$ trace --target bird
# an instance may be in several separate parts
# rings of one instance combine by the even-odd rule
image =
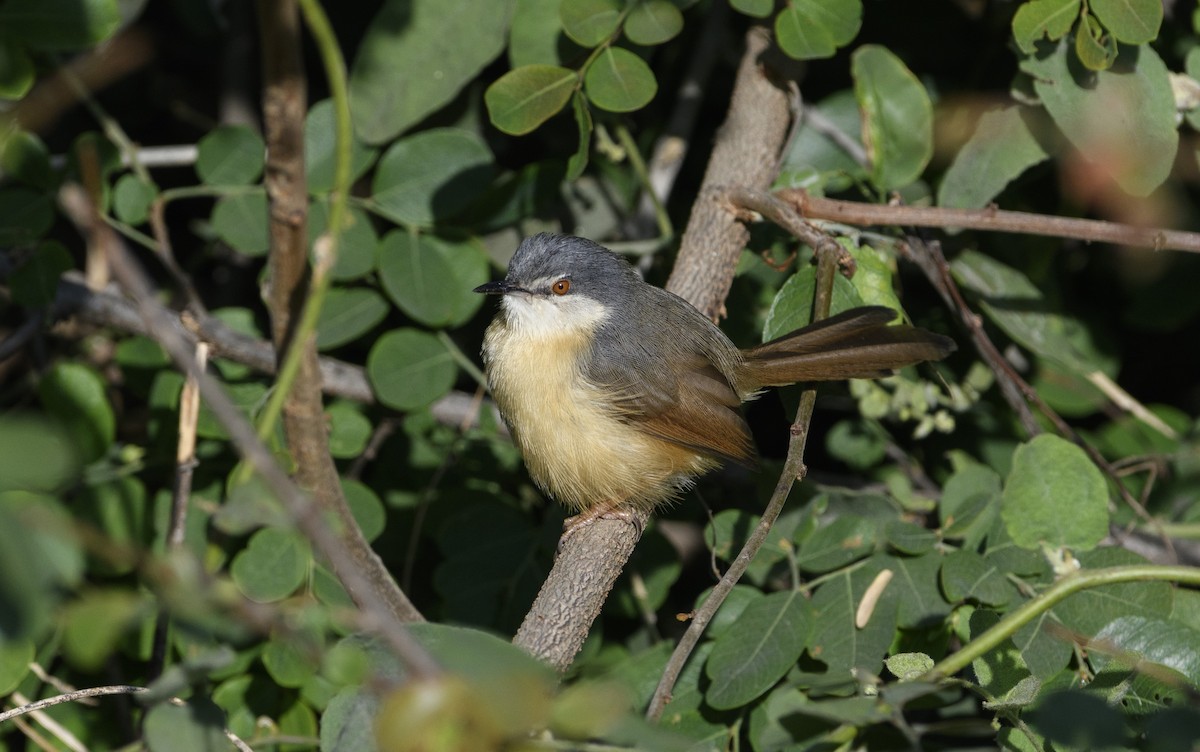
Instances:
[[[716,324],[685,300],[645,281],[624,258],[589,239],[543,232],[521,241],[503,279],[477,286],[474,292],[501,297],[498,311],[484,334],[482,353],[488,387],[535,483],[545,494],[575,514],[564,523],[565,535],[600,518],[638,519],[677,499],[698,477],[727,461],[753,467],[757,454],[740,406],[769,387],[805,382],[881,377],[905,365],[943,358],[956,348],[953,339],[912,326],[890,324],[898,314],[883,305],[854,308],[759,345],[740,350]]]

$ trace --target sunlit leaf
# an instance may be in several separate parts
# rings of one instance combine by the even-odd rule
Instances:
[[[657,91],[657,83],[651,69],[639,56],[628,50],[617,47],[610,47],[602,52],[587,69],[584,80],[586,93],[591,102],[602,109],[614,112],[630,112],[641,108],[653,99]]]

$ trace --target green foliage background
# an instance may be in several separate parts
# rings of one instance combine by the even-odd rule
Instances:
[[[0,321],[6,338],[31,325],[37,333],[0,360],[0,694],[13,707],[73,687],[127,684],[149,691],[44,711],[89,748],[226,749],[225,728],[257,748],[443,750],[585,748],[802,750],[950,748],[1187,750],[1200,747],[1200,576],[1195,569],[1155,570],[1122,543],[1127,533],[1173,538],[1185,562],[1200,531],[1197,360],[1200,266],[1193,256],[1038,238],[938,231],[956,280],[1015,369],[1113,467],[1146,511],[1139,514],[1080,447],[1052,433],[1029,437],[956,320],[898,251],[900,229],[826,226],[856,259],[859,274],[836,282],[833,309],[881,303],[960,341],[949,361],[824,391],[808,459],[811,471],[685,668],[660,725],[639,720],[683,625],[755,524],[780,466],[789,390],[749,408],[764,459],[755,473],[732,469],[709,478],[650,528],[565,682],[507,643],[549,569],[564,514],[541,500],[489,409],[446,418],[447,399],[483,396],[477,349],[491,310],[471,289],[498,275],[521,237],[546,228],[584,235],[636,254],[651,281],[663,281],[725,110],[745,28],[764,22],[782,53],[770,65],[797,84],[811,116],[794,129],[775,186],[865,201],[1087,216],[1185,229],[1196,227],[1200,17],[1192,4],[1147,0],[893,3],[865,0],[456,0],[393,0],[328,7],[349,69],[353,192],[316,338],[321,353],[363,367],[371,398],[328,397],[326,419],[347,498],[365,535],[429,621],[412,632],[449,674],[416,680],[385,650],[357,633],[342,585],[266,493],[228,482],[238,460],[224,428],[203,408],[183,547],[167,547],[182,377],[152,339],[81,316],[53,327],[87,245],[57,207],[60,186],[81,180],[78,154],[86,145],[101,155],[104,219],[135,246],[170,296],[181,292],[155,256],[150,220],[161,205],[176,259],[216,321],[260,340],[270,328],[261,294],[268,240],[254,17],[250,3],[0,0]],[[756,226],[727,306],[726,332],[746,346],[806,323],[815,284],[810,252],[777,231]],[[634,221],[648,166],[697,55],[713,59],[677,187],[647,223]],[[316,48],[308,49],[310,105],[304,126],[310,242],[327,228],[334,177],[335,114]],[[75,57],[149,42],[154,58],[50,117],[39,93]],[[263,407],[273,381],[241,362],[217,356],[211,366],[248,417]],[[142,146],[195,145],[188,166],[152,167]],[[1123,413],[1099,387],[1115,381],[1147,407],[1148,418]],[[0,723],[8,748],[35,749],[31,731]],[[962,665],[948,663],[984,639],[1008,631]],[[1051,603],[1044,597],[1086,577],[1091,586]]]

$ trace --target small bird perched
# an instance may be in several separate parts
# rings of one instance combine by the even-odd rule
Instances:
[[[765,388],[801,382],[878,377],[909,364],[942,358],[956,348],[951,339],[911,326],[888,326],[897,313],[881,306],[855,308],[756,347],[740,351],[716,325],[680,297],[644,282],[625,260],[591,240],[540,233],[524,240],[511,260],[505,279],[480,285],[475,292],[501,295],[501,307],[483,339],[483,356],[490,390],[535,482],[547,494],[579,515],[567,521],[567,530],[597,518],[636,510],[648,513],[686,489],[695,478],[728,460],[751,465],[756,454],[739,406]]]

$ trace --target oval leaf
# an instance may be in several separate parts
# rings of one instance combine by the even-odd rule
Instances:
[[[336,136],[335,115],[332,100],[323,100],[311,106],[305,121],[305,172],[309,193],[326,193],[333,189],[335,165]],[[350,159],[351,166],[350,175],[351,182],[361,177],[374,161],[378,152],[352,137]]]
[[[796,663],[804,649],[812,630],[812,608],[809,602],[799,591],[775,592],[750,603],[738,618],[734,626],[716,640],[706,665],[706,673],[712,681],[706,695],[709,704],[716,709],[728,709],[744,705],[768,690]]]
[[[585,47],[595,47],[613,35],[617,30],[621,14],[621,3],[617,0],[563,0],[560,6],[559,12],[563,30],[570,39]]]
[[[796,59],[815,59],[831,57],[839,47],[846,45],[856,37],[861,26],[862,9],[861,0],[794,0],[776,17],[775,28],[780,47],[788,55]]]
[[[1013,17],[1012,28],[1014,38],[1021,51],[1027,54],[1035,52],[1037,42],[1046,39],[1057,41],[1068,33],[1079,16],[1080,0],[1032,0],[1021,5]]]
[[[574,90],[578,80],[577,74],[569,69],[548,65],[528,65],[510,71],[488,87],[485,93],[485,101],[492,124],[502,131],[511,135],[521,135],[531,132],[563,108]]]
[[[425,406],[447,393],[453,385],[458,370],[453,356],[434,335],[414,329],[398,329],[386,333],[377,340],[368,357],[367,372],[375,393],[383,404],[399,410],[410,410]]]
[[[372,186],[373,198],[380,213],[400,224],[429,224],[460,211],[486,187],[492,176],[492,155],[485,143],[472,133],[461,129],[441,128],[424,131],[396,142],[381,158]]]
[[[268,215],[267,197],[264,190],[254,190],[249,192],[232,195],[221,198],[214,207],[211,219],[212,228],[219,238],[236,251],[249,256],[260,256],[266,254],[269,247],[269,239],[267,223]]]
[[[1044,545],[1085,550],[1093,548],[1107,536],[1109,519],[1107,489],[1102,475],[1080,447],[1056,436],[1043,434],[1018,447],[1014,453],[1012,469],[1003,489],[1001,512],[1006,528],[1016,544],[1024,548],[1036,549]]]
[[[328,291],[318,319],[317,330],[317,348],[323,350],[328,350],[352,341],[360,337],[376,326],[386,315],[389,308],[387,301],[376,291],[364,288],[333,288]]]
[[[265,156],[265,145],[261,137],[247,126],[221,126],[208,133],[198,144],[196,171],[202,182],[211,185],[243,185],[253,183],[262,172]]]
[[[131,173],[123,176],[118,180],[113,193],[113,209],[119,220],[132,225],[139,225],[145,222],[149,215],[150,207],[157,195],[157,190],[154,185]]]
[[[246,547],[235,556],[231,565],[231,576],[238,587],[249,599],[262,603],[278,601],[292,594],[304,581],[312,561],[307,542],[295,531],[274,527],[266,527],[253,534]]]
[[[482,297],[472,292],[474,287],[486,280],[487,262],[477,248],[469,244],[450,244],[435,237],[424,235],[415,237],[402,231],[393,231],[383,238],[379,247],[379,272],[383,286],[389,297],[409,316],[432,327],[437,327],[460,323],[471,317],[482,303]]]
[[[43,406],[67,428],[79,447],[81,455],[85,461],[93,461],[103,456],[114,440],[116,423],[114,412],[108,398],[105,383],[96,372],[81,363],[63,362],[57,364],[49,370],[39,383],[38,388]]]
[[[943,206],[959,208],[982,208],[992,201],[1009,183],[1030,167],[1043,161],[1049,156],[1030,127],[1030,121],[1040,113],[1031,108],[1014,105],[986,113],[981,117],[974,133],[958,153],[943,178],[938,191],[938,203]]]
[[[872,166],[872,180],[882,190],[892,190],[909,184],[919,177],[932,156],[932,104],[924,87],[899,58],[886,48],[876,45],[865,45],[857,50],[851,58],[855,92],[863,118],[863,137]]]
[[[635,44],[649,46],[661,44],[675,37],[683,28],[683,17],[678,7],[669,0],[644,0],[634,6],[625,20],[624,31],[627,38]]]
[[[622,48],[611,47],[600,54],[589,67],[585,75],[585,87],[588,97],[597,107],[613,112],[629,112],[639,109],[649,103],[657,93],[657,83],[653,73],[647,64],[634,53]]]
[[[767,342],[811,323],[813,301],[815,292],[816,274],[815,268],[809,266],[800,270],[785,282],[776,295],[768,312],[763,329],[763,341]],[[864,305],[852,283],[841,275],[836,275],[834,283],[830,314],[836,314],[857,306]]]
[[[1116,40],[1126,44],[1138,45],[1150,42],[1157,38],[1163,19],[1163,5],[1161,0],[1090,0],[1088,4],[1089,9]]]

